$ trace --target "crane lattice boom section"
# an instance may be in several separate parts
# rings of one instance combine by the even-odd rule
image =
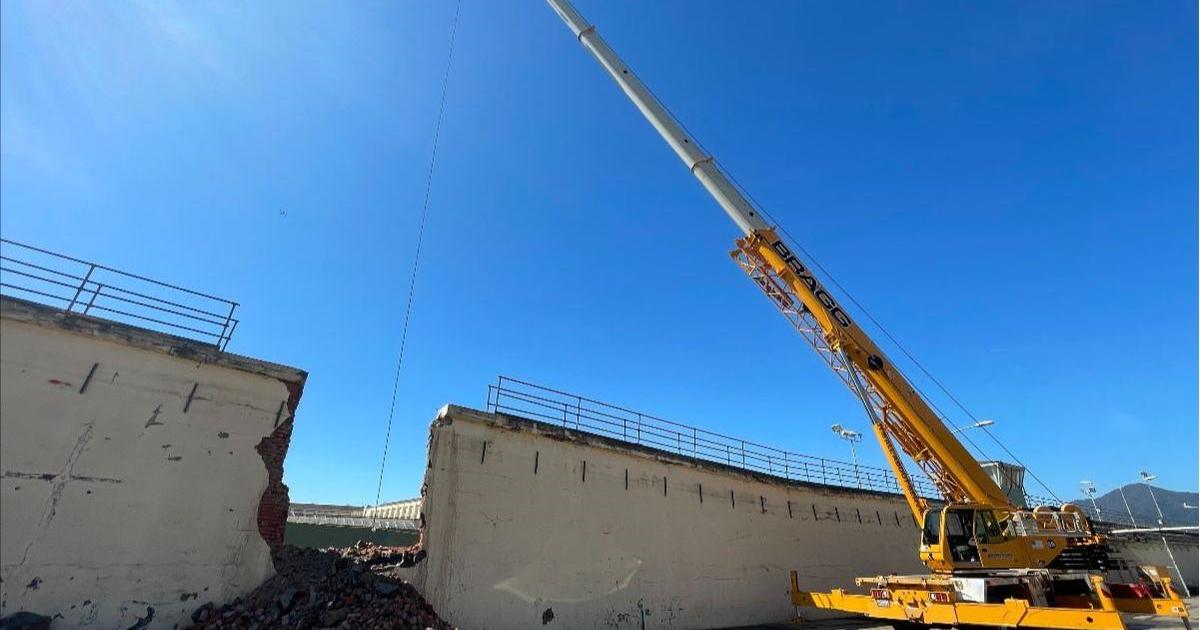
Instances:
[[[850,390],[857,396],[857,391],[849,369],[859,369],[848,364],[843,355],[830,345],[820,324],[795,293],[790,289],[789,285],[758,252],[758,248],[751,244],[752,238],[738,240],[738,248],[731,251],[731,257],[759,288]],[[907,424],[866,376],[859,371],[858,379],[863,385],[870,405],[883,426],[887,437],[894,439],[933,482],[946,501],[968,502],[972,499],[963,486],[932,454],[909,428]]]

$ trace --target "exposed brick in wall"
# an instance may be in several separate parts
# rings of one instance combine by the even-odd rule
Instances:
[[[289,393],[289,397],[285,404],[287,417],[279,423],[271,435],[263,438],[255,448],[262,458],[268,474],[268,485],[261,496],[257,517],[258,528],[261,536],[273,551],[278,551],[283,544],[286,521],[290,503],[288,488],[283,482],[283,465],[290,442],[296,409],[303,390],[303,383],[291,382],[286,383]]]

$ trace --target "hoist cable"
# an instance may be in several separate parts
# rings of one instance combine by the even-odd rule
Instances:
[[[697,137],[651,88],[644,86],[651,96],[671,117],[705,155],[709,156],[718,170],[726,176],[741,193],[763,216],[776,225],[782,234],[810,261],[889,339],[908,357],[919,370],[925,374],[975,422],[974,416],[935,378],[908,352],[906,348],[863,307],[787,230],[784,226],[774,219],[761,203],[728,171],[721,164]],[[950,420],[949,416],[938,407],[936,403],[915,384],[912,385],[918,393],[944,421],[954,426],[958,434],[985,459],[992,459],[965,431],[969,426],[959,426]],[[1035,479],[1053,495],[1055,494],[1030,470],[1031,476]],[[1016,457],[1001,443],[1002,448],[1016,459]],[[995,441],[999,442],[989,431],[988,435]]]
[[[895,345],[912,363],[921,372],[975,423],[979,422],[976,416],[909,352],[905,346],[857,301],[851,293],[843,287],[829,271],[788,232],[786,228],[773,218],[727,170],[718,166],[742,193],[757,207],[760,212],[774,223],[785,237],[816,267],[822,272],[827,279]],[[1043,488],[1057,501],[1061,503],[1062,499],[1027,466],[1000,440],[985,427],[978,427],[1032,477]],[[951,422],[957,430],[957,434],[987,458],[986,453],[967,435],[965,429],[970,429],[971,425],[959,426]],[[918,392],[934,409],[944,419],[949,422],[948,416],[938,408],[931,398],[914,385]]]
[[[421,251],[426,225],[438,147],[444,114],[447,91],[461,7],[461,0],[456,5],[449,41],[447,60],[443,77],[430,159],[412,266],[398,354],[394,375],[383,450],[378,480],[375,507],[372,518],[372,528],[374,528],[381,500],[381,494],[398,392],[398,387],[405,351],[407,336],[410,324]]]

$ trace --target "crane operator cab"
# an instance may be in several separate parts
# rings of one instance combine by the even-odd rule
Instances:
[[[1103,541],[1092,532],[1090,522],[1077,506],[1066,504],[1060,508],[1041,506],[1032,510],[1004,510],[977,504],[951,504],[924,511],[920,545],[920,559],[931,569],[938,572],[954,572],[975,569],[995,569],[1033,567],[1102,570],[1106,556]]]

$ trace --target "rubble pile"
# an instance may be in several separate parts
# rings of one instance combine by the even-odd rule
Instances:
[[[408,581],[397,577],[396,569],[411,566],[424,558],[424,551],[416,548],[385,547],[361,541],[352,547],[315,550],[285,546],[275,557],[277,575],[265,582],[257,589],[221,608],[215,608],[211,602],[200,607],[192,615],[195,629],[340,628],[404,629],[415,628],[449,629],[450,625],[441,620],[433,609]]]

